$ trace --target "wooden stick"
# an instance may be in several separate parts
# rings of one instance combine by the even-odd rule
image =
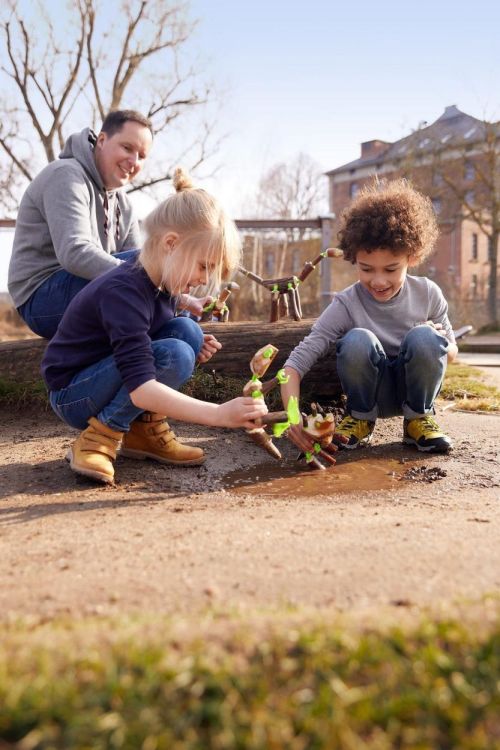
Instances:
[[[271,309],[270,322],[273,323],[278,321],[279,317],[279,292],[273,292],[271,300]]]
[[[290,288],[287,292],[287,296],[289,300],[292,316],[294,320],[299,321],[301,318],[299,310],[297,305],[296,288]]]

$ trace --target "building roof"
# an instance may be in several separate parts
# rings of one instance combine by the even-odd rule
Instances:
[[[327,176],[354,170],[361,167],[367,167],[389,161],[404,159],[405,155],[418,149],[424,151],[433,149],[438,144],[449,147],[456,144],[473,143],[484,138],[485,122],[469,115],[458,109],[454,104],[446,107],[442,115],[432,124],[423,123],[421,127],[396,142],[390,143],[378,140],[374,140],[361,144],[361,157],[327,172]]]

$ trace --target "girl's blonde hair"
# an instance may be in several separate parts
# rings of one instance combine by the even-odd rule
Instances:
[[[173,184],[176,192],[161,203],[143,220],[143,227],[146,237],[138,260],[148,267],[153,267],[161,276],[163,285],[166,278],[170,279],[169,293],[179,294],[181,289],[172,278],[171,271],[174,265],[179,282],[193,271],[201,251],[209,267],[213,267],[208,285],[209,291],[213,291],[220,286],[221,280],[229,278],[236,269],[240,261],[241,243],[237,228],[216,199],[203,189],[194,187],[190,178],[180,167],[174,171]],[[171,252],[167,252],[164,243],[164,236],[170,232],[176,233],[180,238]]]

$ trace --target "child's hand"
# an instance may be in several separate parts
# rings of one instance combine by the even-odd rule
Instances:
[[[262,398],[242,397],[238,397],[218,406],[216,426],[235,428],[243,428],[249,430],[253,429],[257,426],[254,421],[263,416],[268,412],[267,406]]]
[[[204,334],[204,342],[200,351],[197,358],[197,362],[201,363],[205,363],[210,360],[215,353],[222,348],[222,344],[211,334]]]
[[[312,436],[305,432],[300,423],[296,425],[291,425],[286,434],[289,439],[304,453],[312,450],[315,440]]]
[[[443,328],[442,324],[438,323],[433,323],[435,322],[431,320],[427,320],[425,324],[433,328],[437,331],[441,331],[444,329]]]
[[[293,443],[303,452],[311,451],[317,439],[307,433],[300,424],[296,425],[292,425],[286,434]],[[349,441],[345,436],[335,432],[332,437],[332,441],[326,450],[330,453],[337,452],[338,448]]]

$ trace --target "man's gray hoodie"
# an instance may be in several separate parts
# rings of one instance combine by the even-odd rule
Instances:
[[[36,289],[53,274],[63,268],[72,274],[85,279],[92,279],[121,263],[113,254],[123,250],[140,247],[141,240],[139,227],[130,202],[123,189],[106,192],[94,158],[92,132],[88,128],[70,136],[58,160],[47,165],[28,186],[19,206],[8,279],[9,291],[16,308],[26,302]],[[108,205],[105,213],[106,197]]]

